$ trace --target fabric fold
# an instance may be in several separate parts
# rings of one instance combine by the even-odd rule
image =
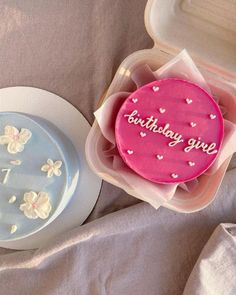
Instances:
[[[183,295],[232,295],[236,294],[236,279],[235,275],[236,271],[236,224],[220,224],[216,229],[202,251],[191,273],[186,285]]]

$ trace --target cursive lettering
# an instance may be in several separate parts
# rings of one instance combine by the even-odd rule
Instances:
[[[214,143],[209,144],[209,145],[205,143],[200,141],[193,138],[192,138],[188,140],[188,145],[184,150],[185,152],[189,152],[193,149],[202,149],[202,151],[208,154],[214,154],[218,152],[215,148],[216,146],[216,144]]]
[[[170,138],[172,141],[167,144],[171,147],[175,146],[179,143],[183,142],[184,140],[182,135],[170,129],[170,124],[166,123],[164,127],[163,126],[159,126],[157,125],[158,121],[158,118],[154,118],[154,116],[151,116],[145,119],[141,118],[140,119],[140,115],[137,110],[133,110],[130,114],[125,114],[124,117],[128,118],[128,123],[138,125],[151,131],[155,133],[161,134],[168,138]],[[189,152],[194,149],[200,149],[204,152],[208,154],[214,154],[218,152],[215,148],[216,147],[216,143],[212,143],[208,144],[199,140],[192,138],[191,137],[188,141],[188,146],[184,148],[184,152]]]
[[[128,118],[128,123],[138,125],[147,129],[155,133],[163,134],[166,137],[172,139],[172,140],[169,144],[170,147],[172,147],[179,143],[184,141],[181,134],[175,132],[169,129],[170,125],[169,123],[166,123],[164,127],[160,126],[157,125],[158,119],[151,116],[145,119],[139,118],[138,115],[139,115],[137,110],[133,110],[131,114],[126,114],[123,116]]]

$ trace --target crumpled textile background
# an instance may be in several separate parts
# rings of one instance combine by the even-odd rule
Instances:
[[[96,207],[88,219],[86,224],[62,235],[42,249],[29,251],[16,251],[0,249],[0,294],[15,295],[65,295],[77,294],[86,295],[124,294],[147,295],[175,295],[182,294],[187,280],[203,247],[218,224],[222,222],[236,223],[236,204],[234,183],[236,175],[233,163],[226,175],[216,199],[206,210],[192,214],[179,214],[163,208],[156,211],[150,205],[142,203],[109,184],[104,183]],[[131,53],[139,49],[152,47],[152,41],[147,34],[144,25],[144,11],[146,0],[123,1],[119,0],[57,0],[45,1],[17,0],[8,1],[0,0],[0,87],[20,85],[39,87],[55,93],[65,98],[80,110],[92,124],[93,115],[100,97],[109,84],[117,68],[123,59]]]
[[[214,232],[208,242],[205,246],[189,278],[183,295],[213,295],[217,294],[226,295],[234,295],[236,292],[236,281],[235,277],[236,267],[236,224],[220,224]]]

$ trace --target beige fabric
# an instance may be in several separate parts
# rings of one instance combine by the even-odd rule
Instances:
[[[236,272],[236,224],[220,224],[217,228],[204,248],[188,280],[184,293],[184,295],[236,295],[236,280],[235,276]]]
[[[141,203],[109,184],[104,183],[98,202],[86,225],[77,228],[60,236],[57,240],[49,242],[47,247],[34,251],[13,251],[0,249],[0,294],[15,295],[78,295],[131,294],[140,295],[177,295],[182,293],[187,279],[202,248],[217,225],[221,222],[236,222],[235,208],[236,204],[233,187],[236,171],[230,170],[227,175],[215,202],[202,212],[190,215],[178,214],[163,208],[157,211],[147,204]],[[152,47],[152,41],[145,32],[143,17],[146,0],[53,0],[47,1],[17,0],[6,1],[0,0],[0,86],[28,85],[42,88],[63,96],[81,111],[92,124],[94,111],[100,97],[109,84],[118,66],[125,57],[136,50]]]

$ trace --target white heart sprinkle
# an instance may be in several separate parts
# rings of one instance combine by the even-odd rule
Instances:
[[[146,133],[144,132],[140,132],[140,136],[143,137],[147,136],[146,135]]]
[[[135,103],[139,102],[138,101],[138,98],[132,98],[132,102]]]
[[[216,118],[216,115],[212,114],[210,114],[210,119],[212,119],[212,120]]]
[[[192,99],[186,98],[186,102],[187,104],[191,104],[192,103]]]
[[[156,155],[156,157],[158,160],[162,160],[164,158],[163,155]]]
[[[159,87],[157,86],[153,86],[152,88],[154,92],[155,92],[159,91]]]
[[[172,172],[171,177],[175,179],[178,178],[178,174],[173,173]]]
[[[127,150],[127,152],[130,156],[131,155],[133,154],[133,150]]]
[[[190,125],[191,127],[195,127],[197,124],[195,122],[191,122]]]
[[[162,108],[159,108],[159,112],[162,114],[165,113],[166,109]]]
[[[193,162],[189,161],[188,164],[188,165],[192,167],[195,166],[195,162]]]

